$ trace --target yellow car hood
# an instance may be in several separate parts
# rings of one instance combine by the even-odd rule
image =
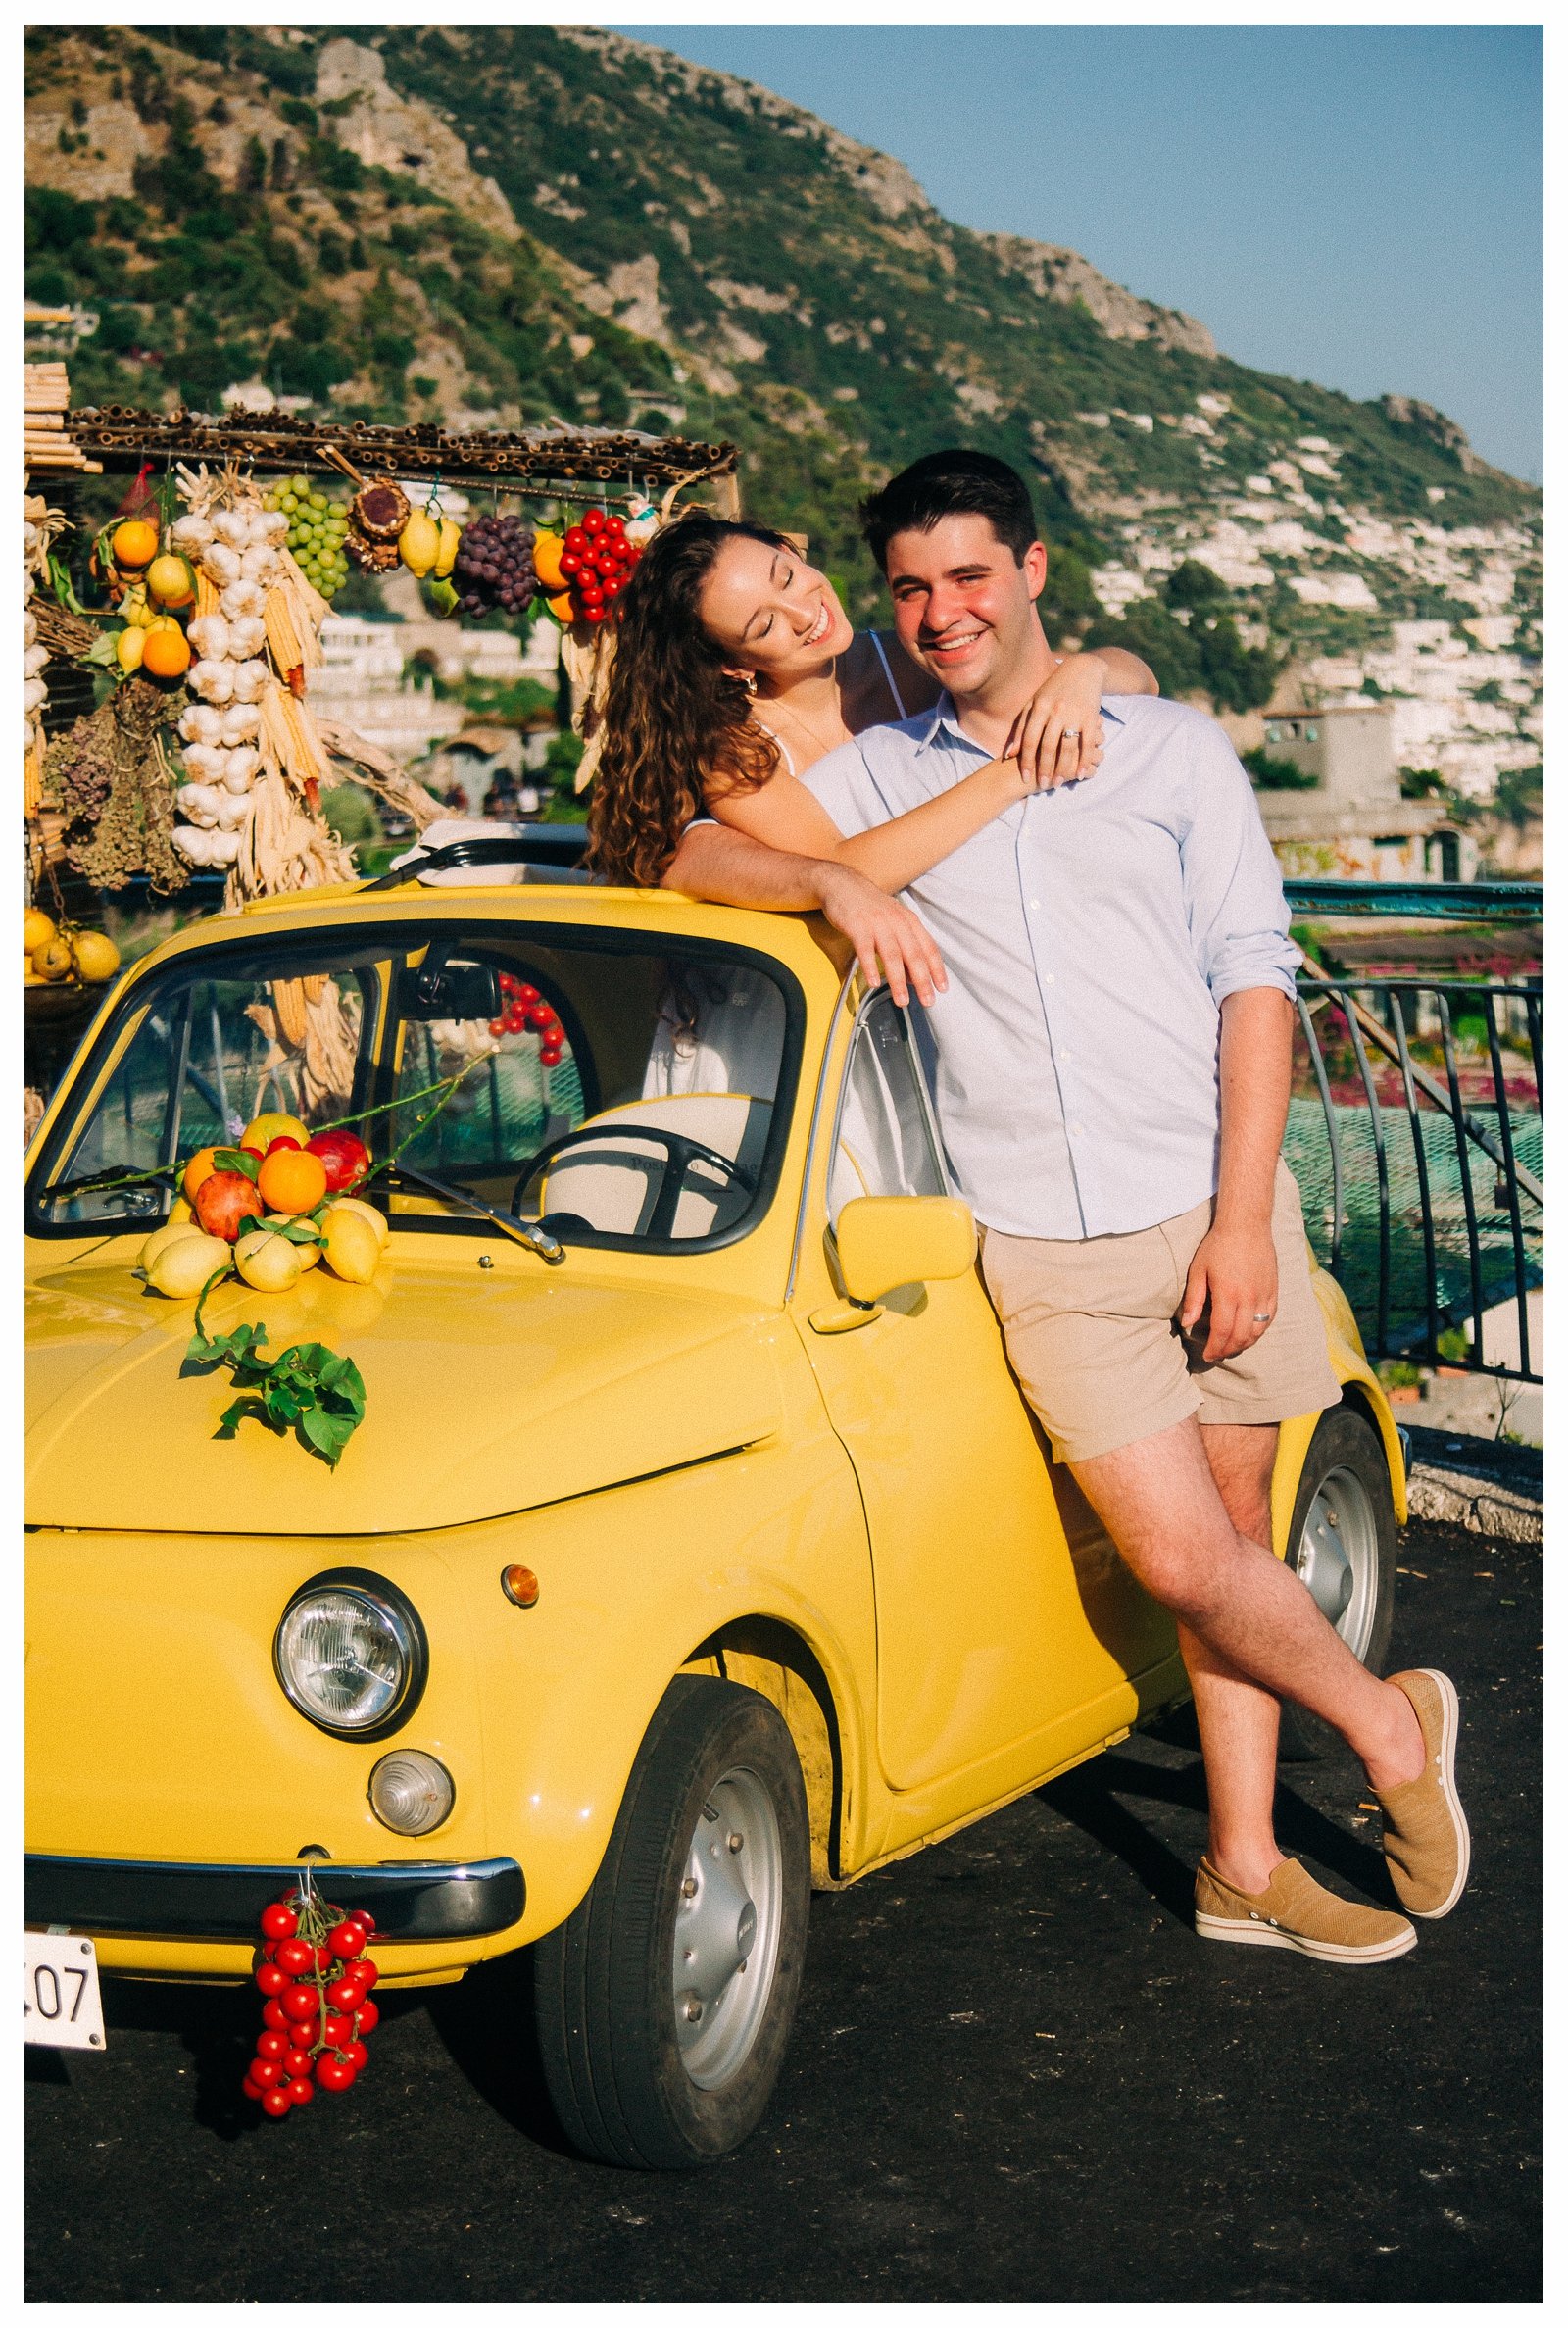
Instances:
[[[206,1324],[213,1333],[258,1318],[269,1330],[264,1357],[313,1339],[356,1360],[367,1386],[367,1415],[334,1472],[298,1443],[248,1419],[230,1442],[213,1435],[235,1394],[227,1368],[181,1377],[194,1310],[144,1291],[123,1260],[89,1256],[35,1278],[28,1295],[27,1518],[33,1525],[228,1534],[374,1534],[466,1524],[615,1484],[762,1439],[778,1427],[777,1316],[732,1297],[573,1274],[572,1261],[550,1272],[523,1256],[481,1272],[468,1248],[457,1264],[399,1256],[380,1285],[349,1287],[316,1268],[289,1294],[263,1296],[231,1282],[208,1303]]]

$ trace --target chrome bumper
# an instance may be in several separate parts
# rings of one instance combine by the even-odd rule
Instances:
[[[90,1935],[120,1935],[178,1940],[256,1941],[261,1909],[299,1878],[300,1864],[236,1865],[99,1859],[39,1854],[25,1857],[24,1920],[31,1926],[57,1925]],[[471,1862],[314,1863],[313,1872],[322,1897],[344,1909],[363,1907],[373,1913],[378,1933],[393,1941],[444,1941],[491,1935],[514,1925],[522,1917],[526,1890],[520,1865],[508,1857]]]

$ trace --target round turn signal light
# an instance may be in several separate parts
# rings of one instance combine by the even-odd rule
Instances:
[[[540,1581],[531,1569],[521,1564],[511,1564],[503,1570],[501,1580],[503,1592],[517,1608],[532,1608],[540,1596]]]

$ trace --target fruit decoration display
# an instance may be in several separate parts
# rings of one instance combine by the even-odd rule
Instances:
[[[379,1166],[352,1124],[362,1116],[310,1131],[301,1118],[281,1112],[263,1113],[248,1122],[236,1146],[209,1145],[172,1168],[103,1177],[97,1186],[176,1187],[167,1220],[141,1244],[134,1272],[157,1297],[195,1304],[194,1332],[185,1352],[185,1372],[199,1373],[226,1364],[239,1395],[220,1418],[218,1436],[230,1439],[246,1419],[258,1420],[279,1437],[292,1433],[302,1446],[334,1468],[366,1412],[366,1386],[353,1361],[317,1342],[291,1344],[272,1359],[262,1357],[268,1328],[258,1321],[242,1322],[226,1333],[209,1334],[203,1320],[208,1298],[234,1275],[260,1294],[288,1294],[319,1263],[330,1277],[361,1287],[375,1281],[391,1241],[388,1218],[360,1193],[377,1170],[387,1169],[447,1105],[470,1068],[466,1066],[406,1099],[368,1111],[373,1115],[434,1100]]]
[[[269,2117],[281,2118],[322,2094],[345,2093],[368,2063],[366,2040],[379,2023],[379,2012],[371,1995],[380,1970],[367,1951],[374,1937],[374,1917],[365,1909],[345,1910],[320,1899],[307,1868],[299,1885],[263,1909],[253,1977],[263,1997],[262,2029],[240,2088]]]
[[[350,565],[346,546],[352,521],[349,502],[330,496],[303,474],[288,477],[263,498],[263,510],[287,517],[286,546],[309,582],[328,601],[333,599],[349,578]]]
[[[60,922],[37,906],[26,909],[24,929],[25,984],[104,985],[117,974],[122,964],[119,949],[104,932]]]
[[[566,1042],[566,1031],[559,1015],[534,985],[503,971],[499,980],[504,1007],[501,1016],[488,1022],[492,1037],[532,1033],[538,1035],[540,1065],[548,1070],[561,1063]]]
[[[320,1260],[333,1275],[358,1285],[371,1282],[388,1238],[386,1220],[372,1206],[349,1200],[372,1168],[369,1150],[356,1134],[342,1127],[312,1134],[299,1118],[275,1113],[253,1119],[235,1147],[211,1146],[198,1152],[183,1164],[176,1214],[144,1247],[138,1264],[157,1292],[171,1291],[163,1279],[188,1273],[168,1262],[181,1233],[218,1241],[232,1251],[213,1260],[233,1265],[244,1281],[265,1291],[286,1290]]]
[[[159,1297],[196,1303],[195,1332],[185,1354],[188,1367],[229,1366],[238,1397],[220,1419],[219,1436],[232,1437],[242,1421],[255,1418],[280,1436],[292,1431],[302,1445],[334,1468],[367,1411],[365,1384],[353,1361],[317,1342],[292,1344],[270,1360],[261,1357],[268,1329],[252,1320],[217,1336],[206,1333],[203,1320],[207,1298],[233,1275],[258,1293],[288,1294],[318,1263],[338,1280],[359,1286],[372,1283],[389,1241],[389,1223],[375,1208],[346,1191],[361,1186],[371,1168],[369,1149],[344,1126],[311,1134],[299,1119],[279,1114],[260,1116],[247,1126],[237,1148],[207,1147],[186,1161],[169,1220],[144,1242],[135,1271]]]
[[[539,588],[533,561],[534,530],[515,515],[495,515],[474,520],[463,532],[451,574],[461,612],[480,618],[498,608],[513,614],[524,612]]]

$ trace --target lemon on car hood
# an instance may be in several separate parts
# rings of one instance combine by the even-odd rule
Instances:
[[[269,1330],[264,1357],[315,1339],[357,1361],[367,1386],[367,1417],[336,1473],[252,1419],[228,1442],[214,1436],[235,1393],[228,1370],[181,1376],[192,1313],[146,1297],[124,1262],[97,1252],[40,1276],[30,1288],[26,1517],[32,1525],[231,1534],[387,1533],[463,1525],[603,1488],[759,1441],[778,1427],[781,1400],[773,1351],[780,1318],[733,1297],[559,1270],[547,1274],[529,1259],[481,1273],[466,1242],[459,1263],[417,1262],[396,1245],[384,1285],[339,1285],[318,1269],[279,1295],[227,1284],[206,1306],[210,1334],[257,1317]]]

